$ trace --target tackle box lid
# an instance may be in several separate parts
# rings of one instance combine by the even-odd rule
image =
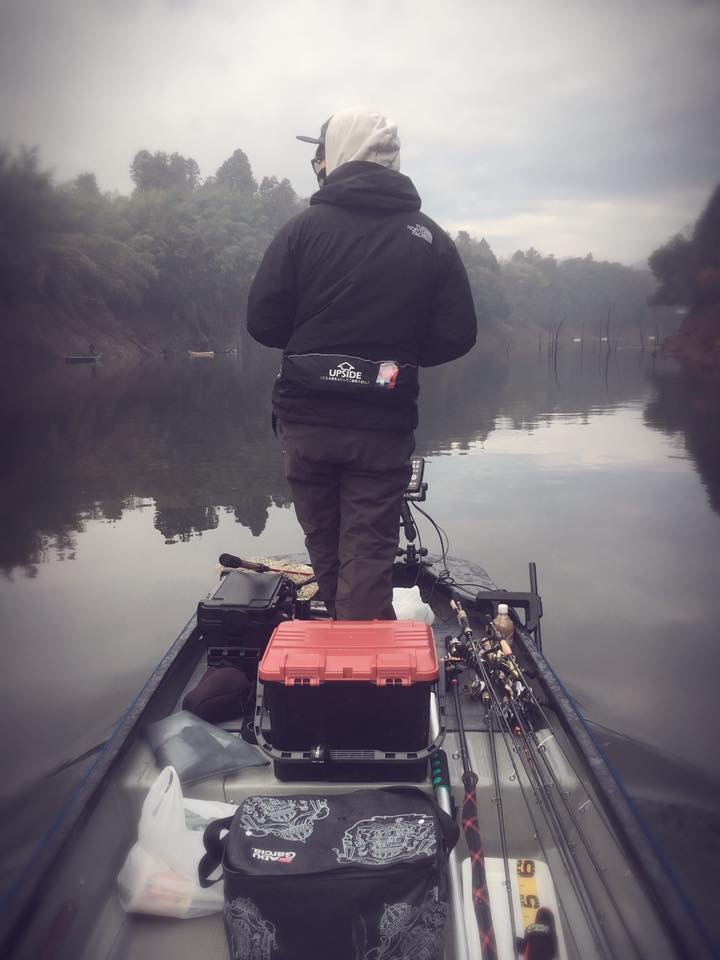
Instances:
[[[199,601],[200,616],[205,612],[220,608],[242,608],[263,610],[272,607],[285,580],[282,574],[273,572],[259,573],[239,569],[230,571],[222,576],[217,584],[204,600]]]
[[[290,686],[304,685],[315,686],[328,681],[366,681],[381,686],[409,686],[414,683],[435,681],[438,677],[438,663],[433,631],[427,623],[416,621],[311,621],[293,620],[279,625],[274,631],[259,667],[259,679],[264,682],[275,682]]]

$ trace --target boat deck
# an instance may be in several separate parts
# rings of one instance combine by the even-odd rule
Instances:
[[[61,879],[69,919],[73,903],[91,901],[92,909],[85,917],[85,930],[79,922],[68,923],[67,939],[56,956],[90,960],[197,960],[227,960],[228,952],[221,915],[184,921],[124,914],[114,885],[110,890],[103,875],[94,875],[93,849],[112,848],[113,876],[117,875],[127,852],[137,837],[137,826],[144,797],[160,771],[147,744],[141,737],[133,744],[105,796],[88,821],[80,843],[76,844],[63,866]],[[568,865],[552,833],[542,821],[536,799],[517,759],[495,732],[503,811],[509,840],[509,860],[545,860],[555,881],[563,949],[560,956],[589,958],[596,956],[633,956],[632,951],[617,954],[600,949],[586,916],[588,904],[575,888]],[[566,757],[571,748],[560,728],[548,732],[542,744],[570,810],[581,820],[584,832],[593,838],[594,857],[601,850],[600,872],[612,878],[613,898],[624,907],[622,923],[609,904],[599,920],[609,943],[628,942],[624,924],[630,924],[642,944],[655,927],[648,902],[639,893],[626,859],[591,793],[578,779]],[[238,774],[204,781],[184,790],[188,797],[237,803],[254,794],[335,793],[358,788],[358,783],[283,783],[274,778],[272,764],[262,767],[247,768]],[[468,742],[473,768],[478,775],[478,809],[487,858],[501,857],[489,738],[479,708],[468,716]],[[451,784],[460,784],[462,772],[454,718],[450,710],[445,745],[449,763]],[[206,668],[203,660],[199,660],[174,705],[179,709],[185,690],[193,687]],[[607,894],[599,880],[591,891],[591,903],[608,903]],[[64,921],[56,916],[38,926],[53,931],[55,941]],[[448,923],[445,960],[453,960],[452,934]],[[665,943],[659,940],[649,955],[668,956]],[[463,835],[456,850],[461,861],[468,856]],[[502,879],[497,880],[495,897],[504,900]],[[580,843],[575,850],[581,862],[589,857]],[[38,957],[38,942],[22,957]],[[462,787],[455,788],[455,803],[462,805]],[[426,781],[418,786],[431,793],[431,783]],[[470,956],[480,956],[477,944]],[[574,829],[567,812],[568,829]],[[514,956],[509,948],[504,956]]]
[[[518,934],[536,917],[533,895],[519,885],[516,861],[535,860],[541,873],[547,868],[543,904],[552,903],[559,928],[559,958],[619,958],[679,956],[657,916],[663,908],[651,897],[645,877],[638,876],[628,853],[627,838],[610,822],[606,786],[602,802],[592,762],[584,756],[562,710],[547,705],[548,678],[530,681],[544,710],[544,721],[533,734],[533,757],[520,741],[487,730],[482,705],[463,697],[463,713],[471,764],[478,777],[477,792],[480,831],[488,861],[488,882],[500,960],[516,960],[517,955],[510,923],[502,859],[505,852],[518,905],[515,916]],[[227,960],[229,954],[221,915],[182,921],[124,913],[114,881],[135,841],[142,804],[160,770],[141,732],[149,724],[180,709],[185,692],[193,688],[206,669],[204,641],[190,625],[167,654],[155,686],[128,722],[128,734],[99,790],[93,793],[71,839],[33,904],[33,914],[12,958],[19,960],[194,960]],[[359,783],[280,782],[270,765],[246,768],[237,774],[205,780],[184,789],[187,797],[238,804],[251,795],[330,794],[361,788]],[[455,805],[463,806],[462,769],[455,715],[450,697],[446,708],[446,751]],[[468,904],[466,926],[472,959],[481,957],[477,928]],[[526,634],[516,651],[524,669],[538,668],[537,656],[528,653],[532,640]],[[445,960],[454,960],[452,920],[447,924]],[[462,831],[456,852],[461,863],[469,857]],[[503,852],[498,814],[500,809],[505,821],[507,849]],[[435,632],[439,656],[444,656],[443,627]],[[251,955],[236,960],[283,960],[275,953],[269,958]],[[439,609],[440,623],[450,623],[449,609]],[[493,773],[493,751],[497,757],[498,794]],[[431,795],[433,785],[427,780],[417,785]],[[237,733],[240,719],[222,727]]]

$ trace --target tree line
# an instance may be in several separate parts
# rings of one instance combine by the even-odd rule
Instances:
[[[718,183],[692,230],[677,234],[651,254],[649,263],[658,284],[651,301],[657,304],[678,305],[689,307],[703,307],[720,303],[720,185]]]
[[[93,307],[135,319],[149,317],[166,332],[169,343],[182,332],[200,347],[214,347],[213,337],[220,329],[240,338],[248,290],[265,249],[280,225],[305,206],[288,180],[266,175],[258,184],[244,150],[237,149],[212,175],[202,178],[197,162],[178,153],[138,151],[129,166],[134,188],[129,196],[100,191],[94,173],[84,172],[68,183],[57,184],[41,164],[36,150],[0,153],[0,303],[5,318],[28,303],[50,306],[56,319],[91,312]],[[560,260],[531,248],[499,262],[486,241],[462,232],[454,237],[468,272],[479,317],[509,340],[549,336],[562,324],[564,335],[597,339],[611,320],[613,336],[633,341],[653,324],[646,301],[651,290],[651,272],[586,257]]]

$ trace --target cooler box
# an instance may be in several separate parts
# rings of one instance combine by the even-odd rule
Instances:
[[[422,780],[426,775],[429,756],[439,747],[444,735],[444,688],[441,681],[433,632],[427,624],[413,621],[294,621],[281,624],[274,631],[259,667],[254,729],[260,746],[274,760],[276,776],[282,780],[332,780],[386,782],[390,780]],[[440,731],[434,742],[430,742],[431,691],[436,690]]]
[[[280,573],[256,573],[239,569],[228,572],[206,598],[198,603],[197,620],[201,633],[208,643],[220,646],[237,646],[257,651],[264,649],[275,627],[282,621],[292,618],[297,587]]]

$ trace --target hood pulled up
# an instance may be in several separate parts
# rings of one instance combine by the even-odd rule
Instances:
[[[355,161],[364,161],[371,162],[395,171],[400,170],[400,142],[398,138],[397,126],[392,120],[363,106],[357,106],[344,109],[334,114],[328,124],[325,136],[326,171],[328,175],[345,163]]]

